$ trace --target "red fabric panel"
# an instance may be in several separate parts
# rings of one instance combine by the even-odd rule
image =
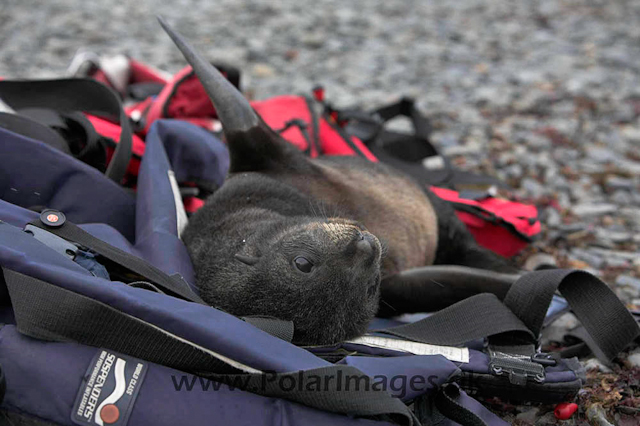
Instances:
[[[195,212],[199,209],[204,205],[205,201],[199,198],[191,196],[183,198],[183,202],[186,212],[191,213]]]
[[[356,155],[356,153],[332,126],[326,121],[326,120],[322,119],[320,121],[319,130],[322,150],[324,155]],[[377,162],[378,160],[359,139],[355,137],[350,137],[353,143],[370,161]]]
[[[432,191],[440,197],[448,201],[477,207],[487,212],[493,213],[497,217],[505,222],[512,224],[521,234],[531,237],[539,233],[541,229],[541,225],[537,218],[538,212],[535,206],[492,197],[488,197],[481,200],[473,200],[460,198],[458,192],[443,188],[431,187]],[[513,256],[527,245],[526,241],[500,224],[495,224],[467,212],[457,211],[457,215],[467,226],[479,244],[492,250],[497,253],[507,257]]]
[[[175,80],[175,85],[169,84],[169,86],[173,86],[176,90],[171,98],[166,109],[166,118],[208,117],[216,117],[215,110],[202,85],[193,72],[191,72],[183,79],[179,80]]]
[[[272,129],[277,130],[284,128],[286,123],[290,120],[295,119],[301,119],[308,125],[307,130],[311,136],[312,132],[311,115],[309,111],[304,97],[291,95],[284,95],[261,101],[254,101],[251,104],[256,111],[261,117]],[[302,151],[308,149],[308,144],[303,134],[298,126],[291,126],[285,131],[281,133],[282,137],[295,145]],[[311,156],[315,158],[318,154],[312,144],[311,151]]]
[[[130,83],[149,82],[155,82],[164,84],[168,83],[167,79],[165,78],[158,72],[152,68],[144,64],[133,59],[129,59],[130,73]]]
[[[97,133],[113,140],[117,143],[119,140],[121,131],[121,127],[116,124],[98,117],[86,114],[87,117],[94,127]],[[141,138],[134,134],[132,136],[132,153],[134,154],[127,168],[127,174],[137,176],[138,174],[140,163],[140,158],[143,156],[145,148],[145,144]],[[114,152],[113,148],[107,147],[107,163],[110,162]]]
[[[478,244],[495,252],[496,253],[505,257],[512,257],[528,245],[528,243],[515,235],[507,229],[502,226],[485,221],[469,213],[458,211],[456,213],[460,220],[464,222]]]

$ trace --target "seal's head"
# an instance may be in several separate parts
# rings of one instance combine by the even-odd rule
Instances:
[[[340,219],[289,218],[266,231],[247,237],[240,252],[234,255],[235,259],[223,268],[210,269],[210,276],[205,266],[197,272],[203,299],[215,306],[239,316],[273,316],[293,322],[295,327],[294,342],[298,344],[331,344],[361,335],[377,311],[379,299],[381,244],[375,236],[356,223]]]

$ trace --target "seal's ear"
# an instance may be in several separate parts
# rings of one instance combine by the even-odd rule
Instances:
[[[235,259],[247,265],[252,266],[258,263],[259,259],[259,257],[250,256],[239,254],[234,255]]]
[[[157,16],[160,24],[181,51],[194,70],[212,102],[220,119],[229,148],[231,160],[230,172],[255,171],[261,171],[271,169],[281,169],[281,164],[291,164],[291,156],[303,156],[295,147],[281,138],[279,134],[272,130],[256,113],[247,100],[220,72],[199,54],[195,50],[185,39],[168,25],[161,16]]]

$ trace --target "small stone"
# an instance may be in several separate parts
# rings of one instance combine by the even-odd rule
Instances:
[[[604,260],[602,257],[585,250],[577,248],[571,249],[571,254],[576,258],[587,263],[594,268],[599,269],[604,265]]]
[[[479,154],[482,150],[482,145],[475,142],[471,142],[464,145],[449,146],[443,149],[443,151],[446,156],[469,155]]]
[[[606,258],[612,257],[620,259],[628,260],[634,262],[640,257],[640,253],[627,251],[615,250],[609,250],[597,248],[593,248],[589,250],[598,255],[602,256]]]
[[[591,425],[596,426],[615,426],[609,422],[603,408],[600,404],[593,404],[587,409],[586,415]]]
[[[634,351],[630,353],[628,358],[627,359],[633,368],[634,367],[640,367],[640,348],[638,348],[634,350]]]
[[[520,164],[515,164],[508,166],[505,170],[507,174],[510,178],[519,179],[522,177],[523,173],[523,168]]]
[[[257,77],[270,77],[274,75],[275,71],[272,67],[268,65],[263,63],[260,63],[253,66],[253,74]]]
[[[605,148],[595,147],[586,147],[586,153],[589,158],[599,163],[615,162],[620,159],[619,155],[609,149]]]
[[[553,425],[557,424],[557,420],[553,412],[554,411],[551,411],[542,416],[542,417],[538,418],[535,424],[537,426],[546,426]]]
[[[618,169],[625,173],[633,175],[640,175],[640,162],[633,161],[624,159],[620,159],[615,162]]]
[[[527,194],[533,198],[539,198],[543,196],[545,192],[545,188],[541,184],[535,180],[530,178],[524,178],[521,184],[521,188],[525,190]]]
[[[622,178],[614,175],[611,175],[606,178],[605,183],[606,187],[613,190],[632,190],[635,186],[633,179]]]
[[[619,275],[616,280],[616,284],[620,286],[626,286],[633,287],[639,290],[640,290],[640,279],[627,275]]]
[[[557,263],[554,257],[546,253],[537,253],[528,257],[524,265],[524,269],[529,271],[533,271],[541,267],[549,266],[550,267],[556,267]]]
[[[608,258],[610,259],[606,259],[606,266],[612,268],[628,268],[630,263],[626,260],[613,258]]]
[[[562,218],[561,214],[554,208],[550,207],[545,210],[545,215],[546,217],[545,222],[548,227],[556,227],[562,224]]]
[[[564,192],[559,192],[557,195],[557,201],[559,206],[563,209],[569,209],[571,206],[571,200],[570,196],[568,192],[562,191]]]
[[[571,209],[573,214],[580,217],[599,216],[616,212],[619,208],[614,204],[591,204],[585,203],[576,205]]]
[[[584,366],[586,370],[597,370],[604,373],[610,373],[613,371],[612,370],[601,362],[596,358],[592,358],[590,359],[584,363]]]
[[[516,419],[522,422],[525,422],[529,424],[534,425],[537,417],[540,411],[539,407],[535,407],[516,415]]]
[[[632,204],[633,200],[630,193],[628,191],[622,190],[616,190],[610,199],[615,203],[621,205],[627,205]]]
[[[625,126],[621,128],[621,136],[628,141],[634,143],[640,143],[640,128],[629,126]]]
[[[602,240],[608,243],[623,243],[632,241],[633,235],[632,233],[621,231],[615,231],[610,229],[604,228],[596,228],[595,231],[595,235],[598,240]]]
[[[544,329],[543,334],[545,339],[549,341],[559,342],[563,341],[565,336],[569,331],[578,326],[579,322],[577,318],[571,313],[566,313],[558,318]]]
[[[312,49],[317,49],[323,46],[326,38],[326,36],[321,33],[307,33],[302,37],[302,41],[305,46]]]

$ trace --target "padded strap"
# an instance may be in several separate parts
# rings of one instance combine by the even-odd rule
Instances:
[[[545,315],[555,291],[559,290],[594,342],[590,346],[595,355],[602,360],[611,360],[632,341],[640,335],[640,328],[625,306],[605,283],[588,272],[577,270],[550,269],[525,274],[512,286],[503,303],[511,309],[536,336],[540,333]]]
[[[535,342],[536,338],[523,322],[493,294],[483,293],[463,300],[428,317],[412,323],[376,331],[423,343],[442,345],[460,345],[473,340],[501,333],[510,333],[512,337],[521,340]]]
[[[123,179],[131,157],[132,137],[129,120],[123,109],[118,95],[109,88],[92,79],[60,79],[56,80],[33,80],[17,81],[4,80],[0,81],[0,98],[14,109],[34,107],[48,108],[63,111],[83,111],[107,116],[118,119],[121,127],[120,140],[105,173],[107,177],[118,183]]]
[[[468,298],[417,322],[379,331],[419,342],[446,345],[456,345],[479,338],[490,337],[491,344],[500,351],[514,353],[532,353],[553,295],[558,288],[589,334],[593,342],[593,353],[602,360],[609,361],[640,335],[640,328],[627,309],[606,284],[594,276],[584,271],[555,269],[527,273],[517,280],[506,295],[504,302],[500,302],[495,295],[482,294]]]
[[[57,341],[72,341],[91,346],[107,348],[156,363],[192,373],[266,396],[286,399],[319,409],[354,416],[389,420],[401,425],[420,426],[412,412],[399,399],[391,397],[388,393],[370,388],[347,389],[342,384],[346,376],[365,377],[364,373],[351,366],[330,366],[312,370],[273,374],[265,372],[238,375],[229,373],[230,367],[250,372],[250,368],[171,334],[156,326],[119,311],[101,302],[8,269],[3,269],[4,275],[10,295],[19,331],[34,338]],[[284,389],[285,378],[297,385],[291,390]],[[319,376],[325,387],[317,386]]]
[[[21,115],[0,112],[0,126],[10,131],[44,143],[67,154],[71,154],[70,150],[67,143],[60,135],[50,128]]]

